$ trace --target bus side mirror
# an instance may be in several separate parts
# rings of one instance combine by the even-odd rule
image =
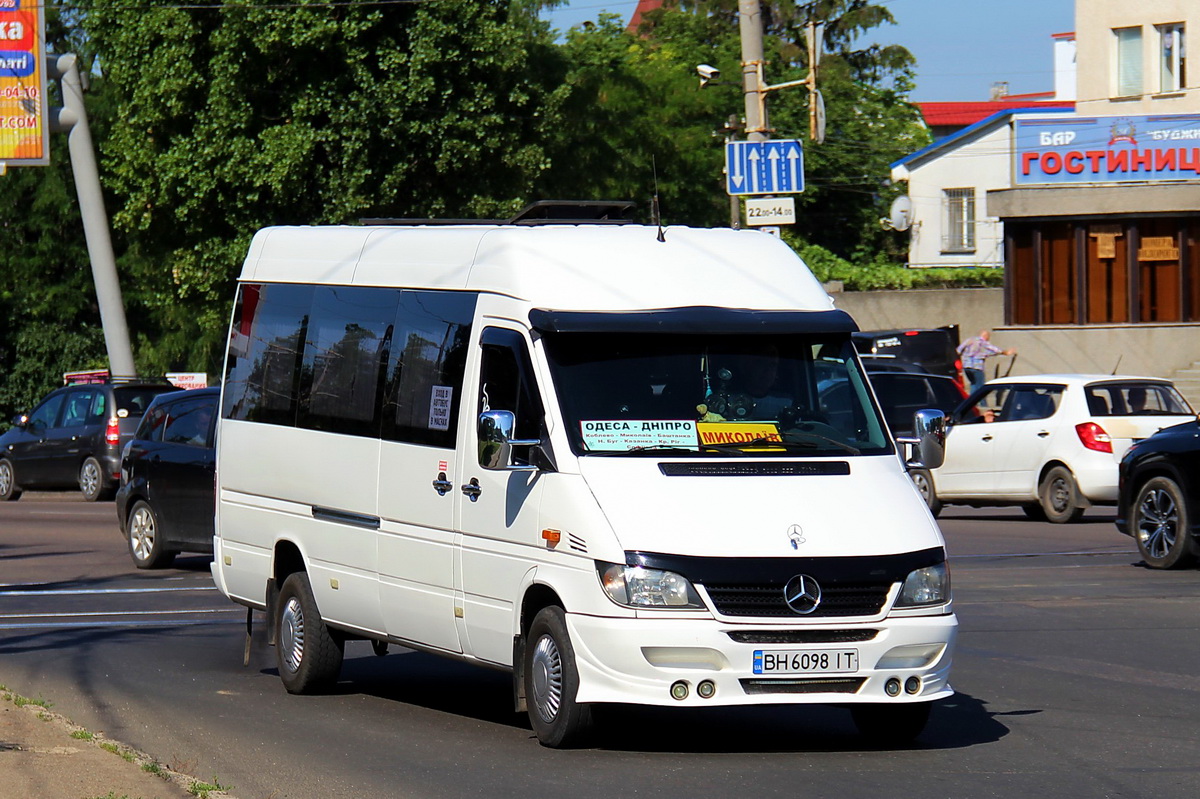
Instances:
[[[943,465],[946,435],[946,417],[942,411],[934,409],[923,409],[914,413],[913,437],[899,439],[898,443],[911,447],[911,453],[906,459],[906,466],[911,469],[916,468],[935,469]]]
[[[542,442],[538,439],[513,439],[512,434],[515,427],[515,413],[504,410],[491,410],[480,413],[478,424],[479,463],[484,469],[500,471],[534,471],[537,467],[530,465],[513,465],[512,460],[512,448],[516,446],[538,446]]]

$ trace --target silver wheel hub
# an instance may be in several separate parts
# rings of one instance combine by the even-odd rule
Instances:
[[[293,673],[298,671],[302,663],[305,637],[304,620],[304,613],[298,598],[290,597],[284,607],[281,615],[278,645],[286,667]]]
[[[13,474],[11,465],[6,462],[0,462],[0,494],[6,494],[12,489],[13,481]]]
[[[142,561],[148,560],[153,549],[156,533],[153,514],[147,507],[143,506],[135,510],[130,520],[129,527],[130,548],[135,556]]]
[[[99,486],[100,480],[99,467],[92,461],[87,461],[82,467],[79,480],[82,491],[89,496],[95,493]]]
[[[921,474],[913,475],[913,481],[922,496],[928,501],[931,491],[931,487],[925,475]]]
[[[541,719],[547,723],[555,721],[561,707],[563,692],[563,673],[561,655],[555,642],[551,636],[543,635],[535,644],[530,664],[533,702]]]
[[[1162,489],[1156,488],[1147,492],[1138,507],[1136,533],[1139,541],[1149,555],[1155,558],[1165,558],[1175,543],[1178,530],[1178,509],[1170,493]]]
[[[1050,487],[1050,499],[1053,509],[1057,512],[1062,512],[1068,509],[1070,500],[1070,492],[1068,489],[1067,482],[1064,478],[1060,477],[1053,480]]]

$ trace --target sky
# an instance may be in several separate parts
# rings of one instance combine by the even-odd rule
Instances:
[[[993,83],[1007,81],[1011,95],[1054,90],[1052,34],[1074,31],[1074,0],[876,0],[891,11],[898,24],[879,28],[871,40],[886,44],[902,44],[917,58],[917,85],[910,97],[915,102],[988,100]],[[571,0],[570,4],[547,15],[554,27],[564,31],[587,20],[594,20],[603,10],[619,14],[627,21],[637,4],[637,0]]]

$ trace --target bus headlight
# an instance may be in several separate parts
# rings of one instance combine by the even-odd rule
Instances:
[[[598,573],[602,585],[609,598],[617,604],[630,607],[702,608],[704,604],[687,578],[673,572],[634,566],[597,562]]]
[[[912,571],[905,579],[893,608],[910,608],[945,604],[950,601],[951,593],[949,570],[944,562]]]

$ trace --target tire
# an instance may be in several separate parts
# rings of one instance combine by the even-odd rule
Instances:
[[[105,485],[104,471],[98,459],[90,456],[81,465],[78,477],[79,487],[85,501],[91,502],[104,501],[114,498],[114,488]]]
[[[1070,470],[1062,466],[1055,466],[1047,473],[1039,487],[1040,503],[1048,521],[1059,524],[1073,522],[1082,516],[1084,509],[1078,506],[1078,489]]]
[[[1174,569],[1191,565],[1196,559],[1195,549],[1189,538],[1189,521],[1186,502],[1178,484],[1170,478],[1160,476],[1148,480],[1139,490],[1130,510],[1129,527],[1146,564],[1155,569]]]
[[[1039,503],[1026,503],[1021,505],[1021,508],[1029,520],[1038,521],[1046,521],[1047,519],[1045,511]]]
[[[524,654],[524,669],[525,691],[531,725],[541,744],[553,748],[564,748],[577,745],[587,738],[593,727],[592,706],[575,702],[579,681],[573,648],[567,630],[564,611],[560,607],[550,606],[539,611],[530,627]]]
[[[928,470],[916,469],[911,472],[910,476],[934,518],[938,517],[943,507],[943,503],[937,498],[932,478]]]
[[[16,476],[14,467],[11,461],[7,459],[0,459],[0,501],[13,501],[17,500],[21,497],[23,492],[16,482]]]
[[[289,693],[298,694],[318,693],[333,686],[339,677],[344,655],[344,641],[333,636],[321,618],[307,574],[303,572],[295,572],[287,577],[279,594],[279,603],[275,616],[277,661],[281,680]]]
[[[910,743],[918,737],[927,725],[932,703],[928,702],[890,705],[886,704],[875,704],[855,705],[851,707],[852,718],[860,734],[873,746],[888,747],[904,746]]]
[[[166,548],[157,514],[149,504],[143,500],[137,500],[133,506],[126,520],[126,538],[131,558],[138,569],[156,569],[171,565],[177,553]]]

